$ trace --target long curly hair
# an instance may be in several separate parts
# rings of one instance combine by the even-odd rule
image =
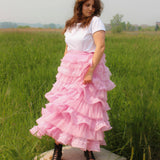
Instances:
[[[89,0],[76,0],[74,7],[74,14],[72,18],[66,21],[65,26],[63,33],[65,33],[65,32],[68,28],[72,28],[72,27],[76,26],[77,23],[81,23],[80,27],[85,27],[89,25],[92,18],[94,16],[100,16],[103,9],[103,2],[102,4],[101,0],[94,0],[94,6],[95,10],[93,14],[91,15],[93,16],[86,17],[83,16],[82,11],[82,7],[84,3],[88,1]]]

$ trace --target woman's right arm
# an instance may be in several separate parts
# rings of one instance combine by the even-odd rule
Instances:
[[[64,55],[65,56],[67,52],[67,47],[68,49],[67,43],[66,45]]]

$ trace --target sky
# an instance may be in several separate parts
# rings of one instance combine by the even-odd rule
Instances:
[[[0,22],[34,23],[38,23],[47,24],[51,23],[60,24],[64,25],[66,20],[67,20],[72,17],[75,0],[0,0]],[[109,24],[111,19],[118,13],[119,14],[123,15],[123,17],[122,21],[129,22],[132,24],[136,24],[141,25],[145,24],[150,25],[154,25],[158,20],[160,23],[160,0],[100,0],[104,3],[104,8],[101,17],[103,23]]]

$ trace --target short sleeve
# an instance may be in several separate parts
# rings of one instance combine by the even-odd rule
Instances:
[[[93,17],[91,24],[91,28],[92,32],[91,30],[92,34],[96,32],[97,31],[104,30],[105,32],[105,27],[103,23],[99,17],[95,16],[96,17]]]

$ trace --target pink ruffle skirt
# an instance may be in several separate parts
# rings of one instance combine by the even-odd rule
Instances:
[[[70,51],[61,59],[61,63],[58,68],[58,72],[56,76],[56,81],[53,85],[52,89],[47,93],[45,95],[46,99],[49,101],[41,111],[42,116],[36,120],[37,125],[30,129],[31,134],[39,138],[45,135],[47,135],[53,138],[57,141],[65,145],[70,145],[70,146],[79,148],[84,151],[88,150],[100,152],[100,145],[106,145],[104,138],[104,131],[108,131],[112,128],[109,122],[109,118],[107,112],[110,108],[107,102],[107,91],[112,90],[116,86],[110,79],[111,73],[108,67],[105,66],[105,53],[94,71],[92,83],[88,84],[83,84],[83,80],[84,76],[88,69],[92,64],[93,53],[78,51]]]

